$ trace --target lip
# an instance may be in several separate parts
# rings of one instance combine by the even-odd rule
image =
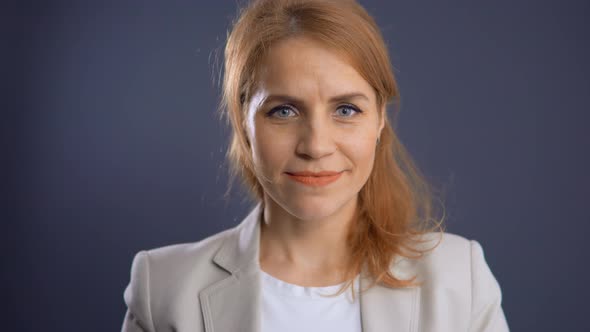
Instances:
[[[319,177],[336,175],[341,173],[343,172],[329,171],[314,172],[310,171],[303,171],[299,172],[285,172],[290,175],[301,176]]]
[[[316,187],[324,186],[334,182],[339,179],[343,172],[326,171],[318,172],[303,171],[301,172],[285,172],[292,180],[301,183],[305,185]]]

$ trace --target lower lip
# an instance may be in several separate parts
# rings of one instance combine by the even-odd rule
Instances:
[[[318,187],[324,186],[334,182],[339,179],[343,172],[337,174],[328,176],[318,176],[320,177],[312,176],[299,176],[286,173],[288,176],[295,181],[309,186]]]

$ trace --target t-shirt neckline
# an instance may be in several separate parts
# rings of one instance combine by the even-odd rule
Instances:
[[[273,276],[262,270],[260,270],[263,287],[267,288],[284,296],[304,298],[323,299],[335,299],[346,296],[352,290],[348,289],[337,296],[327,296],[336,294],[346,282],[340,283],[335,285],[323,286],[303,286],[286,282]],[[358,289],[358,276],[354,280],[356,292]]]

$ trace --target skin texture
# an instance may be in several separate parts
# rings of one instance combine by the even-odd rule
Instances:
[[[285,40],[273,45],[263,62],[257,87],[248,105],[246,130],[259,181],[264,189],[265,212],[261,235],[260,265],[264,271],[288,282],[305,286],[323,286],[341,283],[340,274],[348,262],[349,253],[345,245],[346,232],[356,210],[358,193],[367,180],[373,167],[377,139],[383,127],[384,108],[378,108],[374,90],[344,58],[313,40],[302,36]],[[293,180],[286,172],[331,171],[343,172],[338,180],[325,186],[309,186]],[[332,98],[346,94],[359,94],[336,100]]]

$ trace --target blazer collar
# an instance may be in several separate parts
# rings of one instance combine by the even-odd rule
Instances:
[[[260,291],[260,278],[259,251],[261,214],[262,210],[260,202],[238,226],[232,229],[213,259],[216,264],[229,273],[227,277],[213,284],[202,291],[199,295],[206,332],[242,331],[247,332],[259,332],[261,324],[260,309],[261,302]],[[420,287],[397,289],[392,289],[380,285],[376,285],[362,293],[359,297],[363,332],[412,331],[418,331],[417,321],[420,295]],[[392,272],[403,276],[412,275],[416,271],[412,263],[403,259],[397,259],[392,266]],[[366,269],[362,269],[360,277],[360,289],[366,288],[370,282]]]
[[[259,252],[261,207],[259,203],[238,226],[230,230],[221,247],[213,257],[213,262],[229,273],[227,277],[202,290],[199,295],[205,330],[209,332],[241,331],[246,332],[260,332],[260,313],[258,309],[260,307]]]
[[[225,240],[220,249],[214,256],[213,261],[228,272],[232,274],[238,274],[253,271],[259,269],[259,254],[260,232],[260,224],[262,216],[262,210],[260,202],[254,208],[242,222],[236,227],[230,231],[230,235]]]

